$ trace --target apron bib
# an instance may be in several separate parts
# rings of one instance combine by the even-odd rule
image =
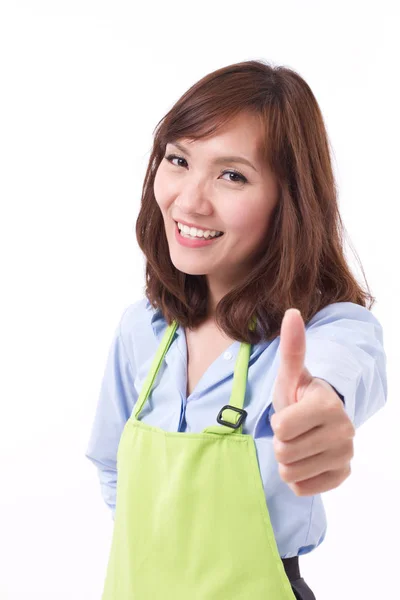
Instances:
[[[229,406],[222,407],[217,419],[218,424],[209,426],[200,433],[168,432],[143,422],[138,419],[177,327],[175,320],[166,330],[134,409],[123,430],[117,452],[117,490],[114,526],[102,600],[295,600],[295,596],[281,560],[271,524],[258,464],[255,443],[251,435],[242,434],[242,422],[247,413],[243,409],[251,344],[241,343],[235,366],[232,391]]]

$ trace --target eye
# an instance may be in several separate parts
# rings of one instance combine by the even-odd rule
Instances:
[[[235,180],[236,181],[230,180],[231,181],[235,183],[243,183],[243,184],[247,183],[247,181],[246,177],[239,172],[235,170],[226,170],[221,172],[221,175],[226,174],[232,175],[239,178],[239,181]]]
[[[238,171],[233,169],[231,170],[227,170],[221,171],[220,175],[229,174],[239,178],[239,181],[229,180],[233,183],[243,183],[243,184],[247,183],[247,178],[242,174]],[[181,165],[175,165],[172,161],[176,159],[182,161],[184,161],[187,165],[187,161],[183,157],[173,154],[169,154],[171,155],[165,156],[165,157],[167,161],[168,161],[176,166],[183,166]]]
[[[182,157],[172,154],[171,154],[165,157],[170,163],[175,164],[172,161],[175,159],[181,160],[185,162],[187,161]],[[179,165],[174,165],[177,166]]]

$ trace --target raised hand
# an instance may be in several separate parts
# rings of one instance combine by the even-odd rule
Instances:
[[[279,465],[280,476],[298,496],[308,496],[324,492],[337,487],[351,474],[350,462],[354,454],[353,439],[355,435],[355,429],[343,406],[343,402],[331,385],[324,380],[312,376],[305,366],[306,342],[306,332],[303,319],[298,309],[288,309],[285,314],[282,322],[280,336],[280,364],[273,392],[273,404],[275,412],[271,418],[271,426],[274,432],[274,452]]]

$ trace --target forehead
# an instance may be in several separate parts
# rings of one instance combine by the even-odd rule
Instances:
[[[230,154],[238,152],[250,157],[255,161],[261,158],[261,150],[264,140],[264,133],[262,127],[261,121],[258,115],[247,113],[241,113],[217,128],[212,134],[205,137],[195,138],[189,136],[178,139],[190,148],[208,149],[206,151],[218,153],[228,150]]]

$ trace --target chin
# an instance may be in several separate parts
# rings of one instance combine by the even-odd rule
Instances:
[[[181,263],[183,262],[181,261],[175,262],[170,254],[171,261],[175,268],[179,271],[188,275],[194,275],[198,276],[203,275],[208,275],[203,270],[199,268],[199,269],[194,268],[192,264],[185,265]]]

